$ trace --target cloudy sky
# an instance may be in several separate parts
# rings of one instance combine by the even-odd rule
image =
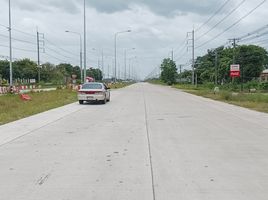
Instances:
[[[187,33],[195,29],[196,47],[195,56],[203,55],[210,48],[225,44],[231,38],[239,37],[266,25],[268,3],[262,0],[181,0],[87,0],[87,59],[88,66],[97,67],[101,60],[101,53],[103,49],[105,74],[112,74],[114,63],[114,36],[116,32],[132,29],[131,33],[119,34],[118,39],[118,70],[123,77],[124,67],[124,52],[127,48],[127,70],[130,63],[137,75],[141,78],[146,76],[160,65],[163,58],[171,56],[172,49],[174,49],[174,58],[177,64],[184,64],[189,62],[191,58],[191,40],[188,40],[188,48],[187,47]],[[36,44],[36,31],[38,26],[39,32],[44,34],[44,43],[45,53],[41,53],[41,61],[54,63],[67,62],[79,66],[79,35],[65,33],[65,29],[83,34],[83,0],[11,0],[12,7],[13,47],[14,58],[19,59],[27,57],[37,61]],[[2,58],[9,55],[8,44],[8,33],[6,27],[8,23],[8,0],[0,0],[0,54]],[[258,4],[260,6],[250,13]],[[239,21],[231,29],[230,26]],[[186,65],[184,69],[191,68]],[[188,34],[188,39],[192,36]]]

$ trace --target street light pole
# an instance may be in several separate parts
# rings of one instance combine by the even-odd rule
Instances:
[[[115,81],[116,83],[117,75],[117,35],[124,33],[127,33],[132,31],[130,30],[126,30],[128,31],[123,31],[115,33],[114,41],[115,39],[114,43],[114,47],[115,53],[114,51],[115,57]]]
[[[10,53],[9,58],[10,56],[10,64],[9,62],[10,68],[10,87],[14,86],[13,85],[13,79],[12,64],[12,40],[11,36],[12,38],[11,31],[12,31],[11,28],[11,0],[9,0],[9,28],[8,26],[9,34],[9,48],[10,52],[8,53]]]
[[[82,58],[82,37],[80,33],[67,30],[64,32],[69,33],[70,33],[74,34],[79,35],[80,41],[80,56],[79,54],[80,58],[80,64],[81,78],[81,82],[83,82],[83,73]]]
[[[127,51],[130,50],[135,50],[135,48],[130,48],[132,49],[125,49],[124,54],[124,63],[125,65],[124,76],[125,81],[127,78],[127,74],[126,76],[127,72]]]
[[[86,57],[86,0],[84,0],[84,82],[86,82],[86,66],[87,62]]]

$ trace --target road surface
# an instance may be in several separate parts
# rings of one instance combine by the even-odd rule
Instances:
[[[0,127],[0,200],[175,200],[268,200],[268,115],[219,102],[194,96],[171,88],[143,83],[139,83],[123,89],[113,91],[111,102],[104,105],[85,105],[73,104],[12,123]]]

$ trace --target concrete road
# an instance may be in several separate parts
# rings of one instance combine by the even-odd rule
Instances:
[[[0,127],[0,200],[144,200],[268,200],[268,115],[222,103],[187,94],[171,88],[141,83],[120,90],[112,91],[112,101],[105,105],[83,105],[73,104],[9,124]]]

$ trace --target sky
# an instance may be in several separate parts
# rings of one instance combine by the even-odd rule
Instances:
[[[192,31],[195,30],[195,57],[204,55],[208,49],[215,48],[224,44],[228,45],[228,39],[239,37],[266,25],[268,3],[262,0],[177,0],[86,0],[87,38],[87,67],[102,67],[102,51],[105,76],[112,76],[114,69],[114,41],[115,33],[127,30],[132,32],[119,34],[117,38],[117,74],[122,78],[129,75],[138,77],[142,79],[149,75],[157,74],[160,65],[164,58],[171,58],[173,49],[173,58],[177,65],[183,64],[182,70],[191,68],[190,64],[192,57]],[[41,63],[50,62],[56,64],[63,62],[79,65],[79,35],[65,32],[67,30],[83,34],[83,0],[11,0],[12,31],[13,55],[14,59],[30,58],[37,61],[37,41],[36,36],[37,28],[40,33]],[[8,37],[8,0],[0,0],[0,58],[9,60]],[[126,66],[124,58],[124,52],[126,52]],[[267,48],[268,44],[261,44]]]

